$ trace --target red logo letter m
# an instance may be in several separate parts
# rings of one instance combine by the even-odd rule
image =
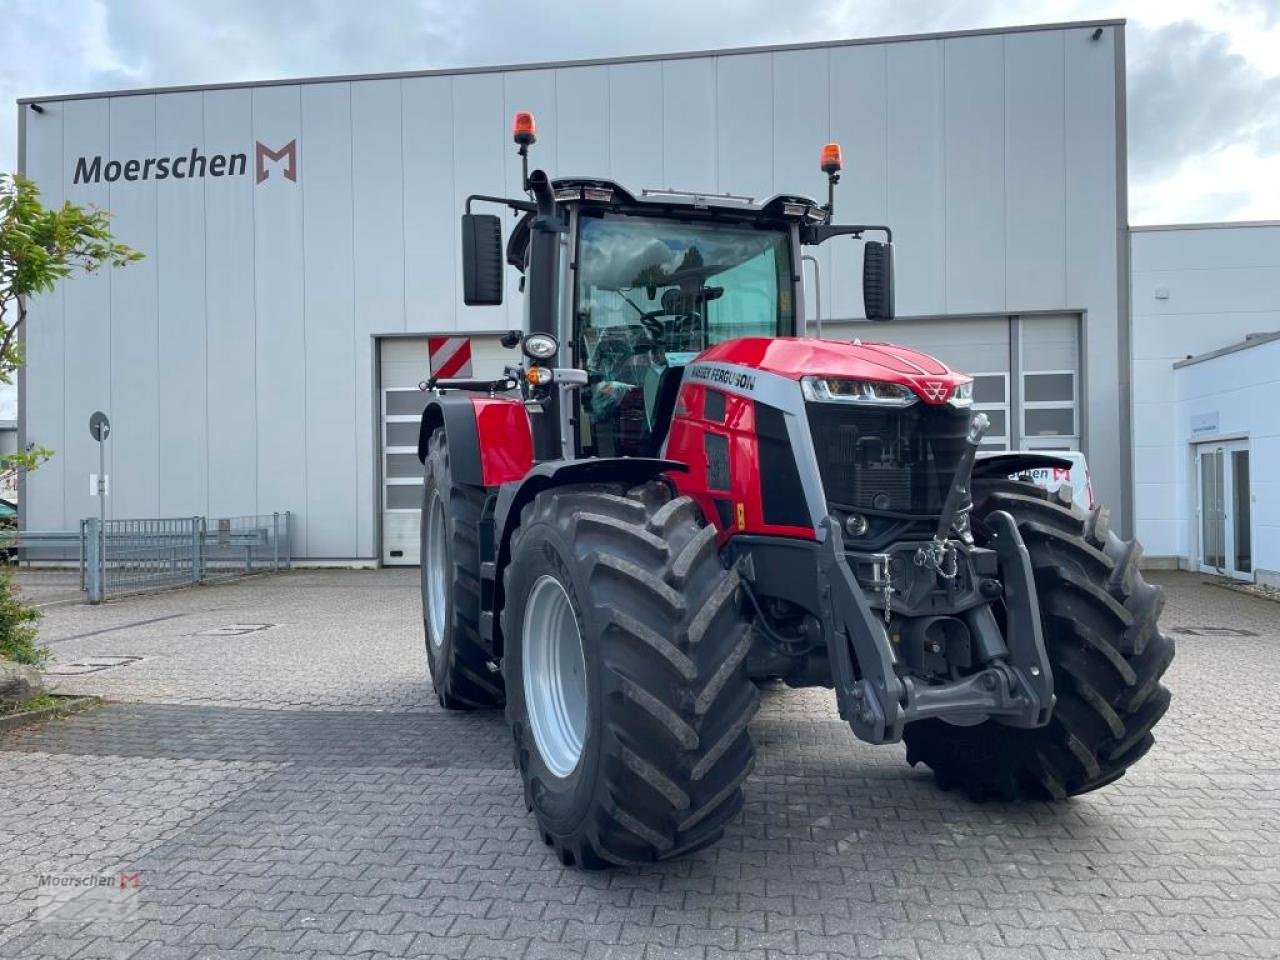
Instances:
[[[255,142],[255,155],[256,183],[262,183],[268,176],[267,161],[285,161],[284,178],[297,182],[297,153],[296,139],[290,141],[278,151],[269,148],[260,142]]]

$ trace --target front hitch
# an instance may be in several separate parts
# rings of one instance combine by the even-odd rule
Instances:
[[[900,663],[881,619],[876,616],[845,558],[840,526],[832,517],[824,521],[824,537],[818,548],[818,567],[825,634],[839,712],[860,739],[875,744],[899,741],[906,722],[934,718],[970,725],[991,717],[1013,726],[1035,727],[1047,724],[1054,702],[1053,679],[1042,636],[1038,603],[1029,555],[1011,517],[998,511],[987,518],[993,529],[992,546],[999,558],[1004,582],[1005,629],[1002,633],[988,603],[970,610],[965,616],[977,645],[990,658],[982,668],[958,680],[927,684],[899,673]]]

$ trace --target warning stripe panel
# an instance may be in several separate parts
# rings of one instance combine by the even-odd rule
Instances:
[[[465,337],[428,337],[429,368],[432,375],[439,378],[463,378],[472,376],[472,354],[470,338]]]

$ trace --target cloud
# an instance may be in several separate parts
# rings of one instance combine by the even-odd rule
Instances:
[[[1114,15],[1110,0],[951,0],[943,4],[894,0],[796,0],[788,5],[759,0],[717,3],[662,0],[606,5],[596,0],[470,0],[412,0],[277,2],[222,0],[215,4],[152,0],[0,0],[0,105],[22,96],[110,89],[603,57],[983,27]],[[1198,166],[1219,170],[1226,156],[1273,160],[1280,151],[1280,82],[1273,50],[1280,49],[1280,3],[1270,0],[1132,0],[1128,35],[1131,194],[1165,206],[1134,205],[1134,218],[1187,218],[1211,194],[1223,195],[1217,220],[1233,209],[1263,210],[1279,172],[1258,161],[1244,164],[1263,179],[1247,183],[1227,169],[1225,182],[1186,203],[1172,185],[1189,183],[1186,172]],[[14,114],[0,106],[0,168],[11,167],[16,153]],[[1235,194],[1244,191],[1252,197],[1241,204]]]
[[[1267,76],[1231,48],[1230,38],[1191,22],[1180,22],[1154,30],[1133,27],[1133,46],[1141,52],[1141,59],[1130,71],[1128,81],[1129,153],[1131,177],[1139,182],[1164,178],[1195,157],[1212,155],[1231,145],[1242,146],[1264,157],[1280,152],[1280,75]]]

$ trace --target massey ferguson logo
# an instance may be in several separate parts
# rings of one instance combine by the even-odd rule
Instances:
[[[920,384],[921,390],[926,400],[935,403],[939,403],[946,399],[950,389],[949,385],[941,381],[926,380]]]
[[[100,155],[78,157],[74,163],[73,184],[126,181],[175,180],[231,177],[246,175],[248,167],[247,153],[206,153],[193,146],[188,152],[167,156],[135,158],[125,160],[105,159]],[[255,184],[261,184],[271,173],[268,163],[274,161],[285,179],[296,182],[298,171],[298,150],[295,138],[276,150],[261,142],[255,142],[254,153]]]

